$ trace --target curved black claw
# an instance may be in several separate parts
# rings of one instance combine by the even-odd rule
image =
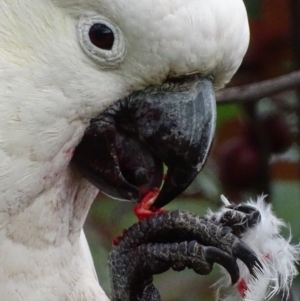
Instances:
[[[163,176],[162,171],[163,162],[168,168],[165,182],[153,206],[159,208],[170,202],[189,186],[201,169],[206,159],[214,134],[216,114],[216,107],[213,86],[209,79],[201,78],[197,74],[178,79],[166,81],[162,86],[152,86],[140,91],[134,92],[126,98],[118,102],[101,113],[97,118],[93,119],[81,142],[75,151],[73,160],[87,178],[101,190],[112,197],[138,201],[150,190],[161,185]]]
[[[249,270],[250,274],[254,277],[256,277],[256,273],[257,269],[261,271],[263,271],[263,267],[258,258],[252,249],[246,244],[242,241],[239,241],[233,246],[232,251],[233,255],[240,259],[246,265]]]
[[[176,271],[180,271],[187,267],[202,275],[206,275],[211,272],[214,262],[219,263],[229,271],[232,278],[232,284],[236,283],[239,278],[239,270],[236,261],[225,252],[213,247],[206,247],[201,245],[196,241],[173,243],[145,244],[126,252],[120,254],[118,248],[113,249],[109,256],[109,261],[112,283],[113,301],[126,301],[147,300],[150,296],[145,293],[145,289],[150,290],[159,298],[159,295],[154,286],[151,287],[153,275],[162,273],[171,268]]]
[[[200,274],[206,275],[211,271],[214,263],[220,264],[229,272],[233,285],[239,278],[239,270],[235,258],[242,260],[250,270],[251,274],[255,275],[255,267],[262,268],[261,264],[252,250],[231,233],[231,228],[216,224],[189,212],[178,210],[160,213],[135,224],[127,230],[110,252],[109,262],[112,281],[112,301],[146,301],[145,289],[150,290],[158,298],[159,294],[152,285],[153,275],[164,272],[170,268],[179,271],[187,267]],[[156,301],[161,299],[148,299]]]
[[[239,269],[235,259],[231,256],[229,255],[225,252],[215,247],[206,247],[205,250],[205,257],[208,262],[214,262],[219,264],[225,268],[230,275],[232,285],[234,285],[239,279]]]

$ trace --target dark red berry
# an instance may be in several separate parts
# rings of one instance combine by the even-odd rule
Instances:
[[[281,153],[287,150],[291,146],[293,141],[293,137],[288,125],[282,116],[275,114],[268,114],[260,116],[262,126],[264,127],[264,130],[268,140],[269,140],[270,151],[274,153]]]
[[[219,152],[218,160],[220,176],[222,183],[226,186],[243,189],[252,186],[258,177],[260,169],[260,159],[259,150],[253,145],[244,137],[235,137],[228,140],[220,147]]]

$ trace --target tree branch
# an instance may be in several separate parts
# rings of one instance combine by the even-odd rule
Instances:
[[[296,71],[279,77],[247,85],[229,88],[219,91],[216,94],[218,104],[223,104],[237,102],[247,102],[256,100],[284,91],[300,87],[300,71]]]

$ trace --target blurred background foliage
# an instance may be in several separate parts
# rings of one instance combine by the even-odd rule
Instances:
[[[246,104],[239,103],[219,105],[216,137],[208,162],[201,174],[184,194],[167,207],[167,209],[185,209],[203,215],[208,207],[215,210],[220,204],[220,194],[225,194],[230,201],[239,202],[267,193],[267,201],[271,203],[277,215],[290,224],[294,244],[300,241],[300,139],[300,105],[299,91],[288,91]],[[300,28],[300,0],[245,0],[250,20],[251,38],[250,46],[242,66],[231,83],[231,87],[268,79],[300,69]],[[107,256],[111,246],[112,239],[136,221],[133,211],[133,204],[111,200],[100,194],[94,203],[88,217],[85,229],[91,248],[99,280],[106,292],[110,295],[110,286],[107,265]],[[155,277],[155,283],[158,287],[164,301],[179,300],[191,301],[198,300],[205,301],[214,300],[214,289],[211,287],[221,273],[216,265],[213,272],[210,276],[199,276],[188,270],[178,273],[171,271]],[[300,301],[300,276],[294,282],[290,300]],[[284,235],[290,235],[287,230]]]

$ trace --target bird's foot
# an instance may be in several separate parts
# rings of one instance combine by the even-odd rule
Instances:
[[[109,256],[109,261],[112,283],[112,301],[160,301],[160,295],[152,283],[153,275],[162,273],[171,268],[176,271],[180,271],[187,267],[193,269],[197,274],[205,275],[210,273],[214,263],[218,263],[229,272],[233,284],[239,280],[239,269],[236,262],[237,258],[244,262],[251,274],[255,277],[255,269],[261,269],[261,264],[254,252],[233,233],[231,228],[188,212],[176,210],[178,211],[168,211],[156,214],[144,219],[130,227],[113,248]]]
[[[250,205],[246,204],[241,204],[237,205],[231,204],[224,207],[218,212],[210,214],[209,218],[216,221],[216,222],[229,227],[232,229],[232,233],[241,238],[248,229],[253,227],[258,224],[261,220],[261,215],[259,211],[254,207]]]
[[[161,208],[157,209],[152,209],[151,206],[152,206],[160,191],[158,188],[154,188],[145,195],[139,203],[134,206],[134,212],[139,221],[143,219],[148,218],[159,213],[161,213],[165,211]],[[113,239],[113,245],[117,245],[122,238],[122,236],[119,236]],[[122,234],[123,235],[127,234],[127,230],[125,229]]]

